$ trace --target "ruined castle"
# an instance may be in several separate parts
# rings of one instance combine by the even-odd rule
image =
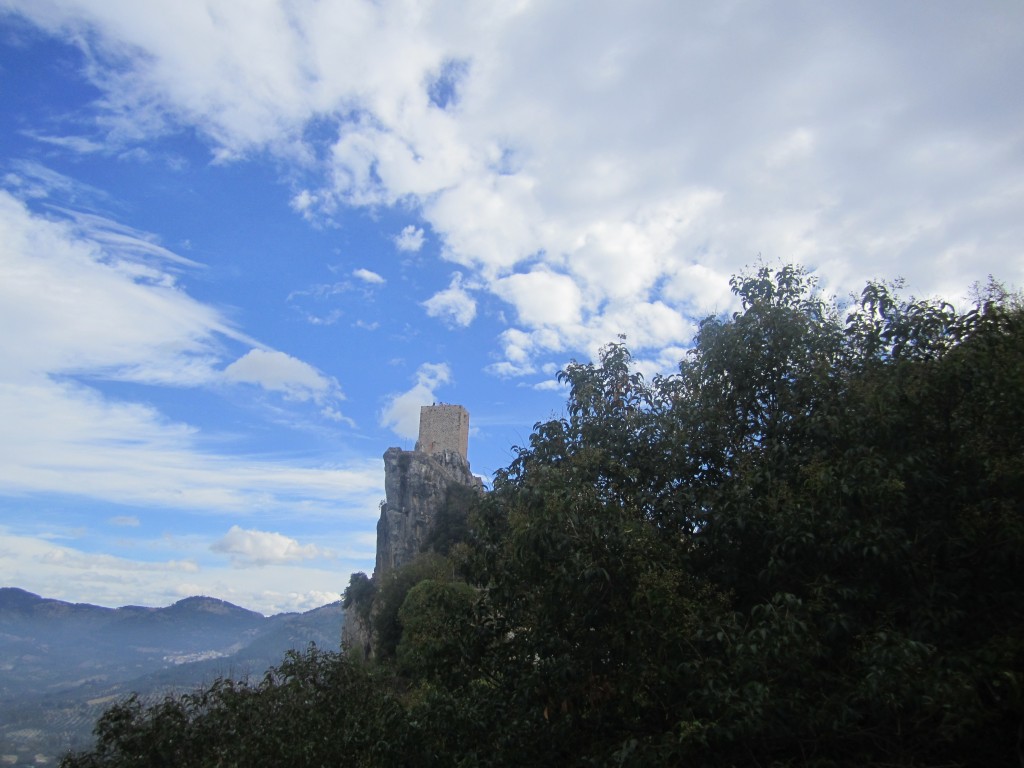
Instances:
[[[410,561],[422,551],[438,511],[443,508],[451,485],[456,484],[482,490],[482,482],[471,473],[467,457],[469,425],[469,414],[462,405],[436,404],[421,407],[418,439],[414,451],[406,451],[396,447],[389,448],[384,454],[386,499],[381,506],[381,515],[377,525],[377,543],[374,576],[378,577]]]
[[[468,457],[469,414],[462,405],[436,404],[421,407],[418,439],[412,452],[391,446],[384,454],[385,478],[385,499],[381,504],[377,530],[376,558],[373,579],[378,584],[389,573],[410,562],[425,550],[431,532],[438,515],[445,509],[454,485],[483,493],[483,482],[471,473]],[[354,648],[362,648],[369,656],[371,643],[370,617],[347,613],[343,629],[343,642]]]

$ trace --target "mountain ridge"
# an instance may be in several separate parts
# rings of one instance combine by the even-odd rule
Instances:
[[[261,678],[267,669],[280,663],[287,651],[304,649],[311,643],[330,650],[339,648],[343,615],[340,601],[300,613],[289,612],[266,616],[220,599],[201,595],[187,597],[165,607],[125,606],[114,608],[47,598],[17,587],[0,587],[0,760],[9,765],[37,764],[36,755],[44,756],[54,765],[61,752],[90,744],[92,725],[107,706],[132,693],[148,699],[194,690],[218,677]]]
[[[222,609],[245,612],[267,618],[297,612],[284,612],[267,616],[259,612],[250,610],[219,598],[203,595],[189,596],[178,600],[167,606],[141,606],[132,604],[115,607],[102,606],[84,602],[74,602],[45,597],[19,587],[0,587],[0,614],[16,608],[37,607],[44,605],[57,605],[75,608],[95,609],[100,612],[154,612],[190,609],[215,613]]]

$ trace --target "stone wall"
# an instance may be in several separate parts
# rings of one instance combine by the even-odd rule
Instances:
[[[469,413],[460,405],[442,404],[422,406],[420,411],[419,436],[416,445],[416,450],[429,454],[442,454],[446,452],[457,452],[464,460],[468,458]]]

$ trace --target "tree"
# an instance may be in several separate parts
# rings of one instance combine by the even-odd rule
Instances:
[[[342,602],[343,608],[347,611],[353,611],[359,614],[364,621],[368,621],[373,599],[376,593],[376,585],[373,580],[364,573],[358,572],[351,575],[349,584],[344,593]]]
[[[146,709],[134,701],[114,708],[100,721],[98,749],[66,765],[146,765],[166,754],[204,764],[392,764],[490,766],[790,765],[985,766],[1024,763],[1024,580],[1024,311],[1018,298],[993,283],[979,292],[976,306],[962,313],[944,301],[902,299],[894,286],[872,282],[848,308],[819,296],[812,278],[798,267],[760,268],[731,282],[742,308],[731,316],[706,318],[676,374],[644,380],[621,338],[590,363],[571,363],[560,376],[570,387],[565,416],[540,423],[484,500],[467,500],[442,554],[425,555],[377,585],[372,614],[380,642],[378,666],[363,668],[334,657],[297,658],[256,687],[222,682],[206,692]],[[354,577],[345,596],[354,606],[370,593],[369,580]],[[228,739],[250,721],[259,731],[232,750]]]
[[[487,580],[497,673],[511,676],[503,697],[543,716],[530,739],[568,744],[574,755],[612,754],[638,764],[680,760],[699,764],[840,762],[904,764],[945,761],[963,765],[1006,764],[1020,748],[1022,643],[1022,437],[1024,433],[1024,336],[1019,305],[990,298],[964,314],[942,301],[903,300],[887,285],[870,283],[844,319],[836,304],[821,299],[805,272],[788,266],[733,279],[743,309],[729,318],[707,318],[677,375],[646,382],[631,370],[625,344],[609,345],[596,364],[571,364],[562,376],[571,385],[566,417],[537,425],[529,445],[496,480],[494,499],[506,512],[508,531]]]
[[[402,626],[402,635],[396,649],[397,660],[402,671],[414,679],[456,687],[472,675],[472,665],[475,660],[476,618],[475,613],[476,591],[464,582],[425,579],[410,589],[401,605],[398,615]]]
[[[372,618],[376,646],[375,652],[378,659],[393,659],[402,636],[403,626],[400,614],[401,608],[410,590],[423,580],[433,578],[444,578],[450,567],[444,558],[434,553],[424,553],[401,567],[385,574],[382,578],[376,594],[372,612]]]
[[[260,681],[253,683],[219,679],[202,691],[146,706],[134,695],[110,708],[97,723],[95,749],[63,758],[62,768],[205,766],[209,765],[242,767],[337,765],[370,766],[412,764],[418,751],[414,733],[405,727],[404,711],[386,678],[337,654],[310,649],[303,653],[292,652]]]

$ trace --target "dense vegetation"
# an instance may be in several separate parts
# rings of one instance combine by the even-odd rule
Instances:
[[[706,319],[677,374],[647,381],[634,371],[624,343],[610,345],[595,364],[572,364],[561,375],[571,388],[564,418],[541,423],[487,496],[445,535],[445,554],[429,554],[382,584],[354,578],[348,603],[377,624],[377,655],[373,663],[316,651],[294,655],[258,685],[221,682],[206,691],[147,709],[132,700],[112,708],[99,723],[96,750],[66,759],[65,766],[206,765],[505,766],[793,765],[988,766],[1024,764],[1024,577],[1024,309],[995,283],[978,291],[976,307],[963,313],[940,301],[902,300],[891,286],[875,282],[845,311],[818,296],[805,271],[788,266],[737,277],[732,283],[743,309],[730,317]]]

